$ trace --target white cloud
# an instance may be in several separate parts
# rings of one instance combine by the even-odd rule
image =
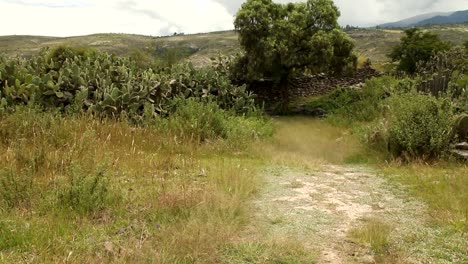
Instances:
[[[2,14],[0,18],[0,35],[36,35],[61,36],[82,35],[96,33],[129,33],[151,35],[159,35],[177,31],[178,32],[192,33],[214,31],[232,28],[233,18],[222,5],[211,0],[174,0],[170,1],[162,0],[115,1],[105,0],[91,2],[82,1],[80,6],[70,6],[71,1],[56,1],[52,4],[52,1],[35,2],[31,1],[6,1],[0,0],[0,9]]]
[[[175,32],[195,33],[229,29],[233,29],[233,16],[245,0],[56,0],[0,0],[0,35],[36,35],[65,36],[82,35],[96,33],[129,33],[149,35],[163,35]],[[344,25],[349,24],[353,25],[368,26],[401,19],[426,12],[468,9],[468,0],[335,0],[336,5],[341,9],[340,23]],[[289,0],[275,0],[284,3]],[[298,2],[301,0],[292,0]]]

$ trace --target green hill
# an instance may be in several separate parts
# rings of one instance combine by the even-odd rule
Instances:
[[[99,34],[64,38],[32,36],[0,36],[0,52],[8,56],[14,56],[18,55],[27,57],[37,53],[43,48],[60,45],[65,45],[89,47],[119,55],[123,55],[159,59],[171,53],[176,56],[190,60],[196,65],[203,65],[210,62],[210,58],[220,53],[227,55],[236,53],[239,49],[236,35],[234,31],[225,31],[202,34],[181,35],[166,37],[158,37],[124,34]],[[386,54],[390,52],[391,48],[398,43],[403,34],[401,30],[371,29],[348,30],[348,34],[356,41],[356,50],[362,60],[370,57],[376,66],[381,66],[387,62]],[[468,25],[441,26],[434,26],[426,29],[441,35],[441,38],[459,44],[468,38]]]

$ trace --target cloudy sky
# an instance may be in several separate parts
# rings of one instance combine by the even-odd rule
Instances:
[[[59,36],[72,36],[96,33],[131,33],[157,36],[170,34],[174,32],[194,33],[233,29],[233,18],[235,14],[245,0],[0,0],[0,35],[36,35]],[[349,25],[370,26],[385,22],[389,22],[428,12],[440,11],[442,12],[468,9],[468,0],[335,0],[336,5],[340,8],[342,15],[339,22],[343,25]],[[287,0],[275,0],[279,2],[290,2]]]

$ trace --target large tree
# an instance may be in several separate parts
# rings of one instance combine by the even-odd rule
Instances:
[[[406,30],[405,29],[405,34],[401,39],[401,43],[394,47],[392,51],[388,56],[393,61],[398,63],[398,70],[411,74],[416,73],[418,63],[427,63],[433,55],[439,52],[449,50],[451,46],[450,43],[442,41],[437,34],[429,32],[425,32],[417,28],[411,28]]]
[[[266,78],[274,80],[277,88],[281,89],[287,101],[288,80],[292,74],[299,73],[306,71],[312,73],[325,72],[333,74],[342,74],[347,71],[353,71],[356,66],[356,57],[353,53],[354,44],[348,36],[342,31],[337,22],[340,12],[331,0],[309,0],[304,3],[295,3],[283,4],[275,3],[271,0],[248,0],[237,13],[234,24],[239,36],[240,43],[245,55],[239,61],[238,66],[247,80]]]

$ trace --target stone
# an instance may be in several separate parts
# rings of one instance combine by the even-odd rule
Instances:
[[[463,143],[456,144],[455,147],[457,150],[468,150],[468,143],[466,142],[461,142]]]
[[[108,241],[107,240],[104,244],[104,248],[107,252],[112,253],[113,253],[114,249],[114,246],[112,242]]]
[[[463,141],[468,139],[468,114],[463,114],[457,118],[455,124],[455,132],[459,139]]]
[[[452,150],[451,153],[455,156],[461,159],[465,159],[463,160],[468,161],[468,150]]]

